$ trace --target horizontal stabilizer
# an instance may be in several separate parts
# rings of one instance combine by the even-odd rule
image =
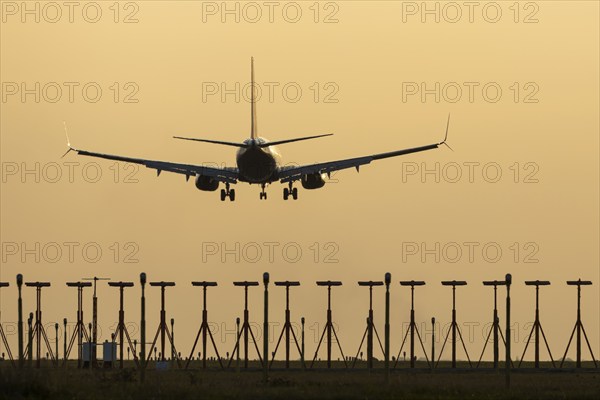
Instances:
[[[282,140],[278,141],[272,141],[264,143],[259,144],[260,147],[267,147],[275,145],[283,144],[288,143],[300,141],[317,138],[334,135],[332,134],[323,134],[321,135],[311,136],[298,138]]]
[[[226,145],[236,147],[245,148],[250,147],[246,144],[242,143],[229,142],[212,140],[196,138],[188,138],[184,137],[174,136],[173,138],[177,139],[193,141],[204,142],[216,144]]]

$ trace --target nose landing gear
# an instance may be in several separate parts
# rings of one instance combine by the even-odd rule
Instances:
[[[283,191],[283,198],[284,200],[288,200],[289,196],[291,195],[294,200],[297,200],[298,196],[298,192],[297,188],[293,188],[292,185],[292,183],[290,181],[289,188],[284,188]]]
[[[261,188],[260,199],[263,200],[263,199],[266,200],[267,198],[267,193],[265,191],[265,186],[267,186],[263,183],[262,185],[261,183]]]
[[[228,183],[226,183],[226,187],[225,189],[221,189],[220,195],[221,201],[225,201],[225,200],[228,196],[231,202],[235,201],[235,189],[230,189],[230,184]]]

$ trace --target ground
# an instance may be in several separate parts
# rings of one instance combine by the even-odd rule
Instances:
[[[269,374],[268,384],[263,384],[263,371],[257,368],[237,372],[235,368],[225,371],[212,367],[206,370],[199,369],[158,371],[149,368],[142,384],[138,371],[129,364],[123,370],[115,369],[80,370],[71,365],[67,368],[52,368],[47,365],[40,369],[28,368],[17,370],[5,364],[0,369],[0,399],[172,399],[205,398],[228,399],[311,399],[315,398],[324,399],[463,399],[467,398],[502,399],[551,399],[600,398],[600,369],[587,368],[579,370],[569,369],[541,369],[523,368],[512,371],[510,389],[506,388],[505,370],[494,371],[488,364],[478,369],[469,369],[462,365],[456,370],[444,367],[432,372],[423,365],[411,371],[405,364],[392,372],[387,384],[381,364],[371,373],[362,366],[347,370],[340,364],[335,363],[331,370],[324,369],[306,370],[300,369],[286,370],[277,366]]]

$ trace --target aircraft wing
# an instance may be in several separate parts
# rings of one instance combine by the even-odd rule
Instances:
[[[280,170],[277,176],[281,183],[291,182],[299,180],[305,175],[310,174],[329,174],[332,172],[354,167],[358,170],[361,165],[369,164],[373,161],[388,158],[435,149],[442,145],[449,147],[447,142],[450,114],[447,121],[446,132],[443,142],[422,146],[383,153],[379,153],[366,156],[327,162],[295,167],[285,167]]]
[[[151,160],[99,153],[74,148],[69,145],[69,150],[66,152],[74,151],[81,155],[119,161],[143,165],[157,171],[157,177],[163,171],[181,174],[186,176],[186,181],[191,176],[195,176],[200,175],[205,176],[209,176],[219,181],[235,184],[238,179],[238,168],[226,168],[210,167],[199,165],[177,163]]]
[[[434,149],[445,143],[440,143],[383,153],[381,153],[360,157],[340,160],[288,168],[283,169],[279,172],[278,177],[281,183],[292,182],[301,179],[303,175],[319,173],[320,174],[329,174],[332,172],[354,167],[358,171],[360,166],[368,164],[376,160],[393,157]]]

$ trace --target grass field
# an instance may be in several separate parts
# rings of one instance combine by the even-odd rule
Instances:
[[[262,370],[255,368],[238,372],[234,369],[224,371],[216,368],[202,369],[156,371],[150,368],[146,373],[145,383],[141,383],[138,371],[130,365],[123,370],[115,369],[80,370],[71,366],[67,369],[49,368],[16,370],[7,366],[0,368],[0,399],[186,399],[190,398],[243,399],[274,399],[278,398],[295,399],[433,399],[551,399],[600,398],[600,370],[591,368],[579,370],[535,370],[528,368],[516,369],[511,375],[511,388],[506,390],[504,371],[495,372],[487,365],[477,370],[462,367],[454,371],[442,367],[434,372],[422,367],[411,370],[403,366],[391,372],[389,383],[385,382],[384,372],[380,367],[369,373],[362,364],[355,369],[345,369],[337,362],[333,369],[297,370],[274,369],[270,371],[268,384],[264,385]]]

